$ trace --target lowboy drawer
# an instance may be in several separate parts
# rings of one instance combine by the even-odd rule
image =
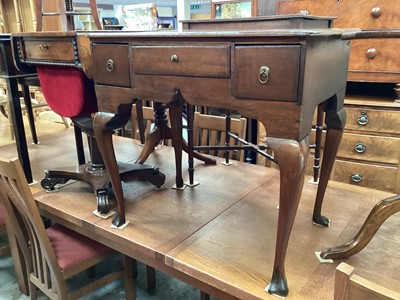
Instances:
[[[365,187],[381,190],[392,192],[395,192],[395,188],[397,172],[397,168],[395,167],[383,166],[368,164],[351,162],[339,160],[336,160],[332,180],[338,181]]]
[[[94,81],[99,84],[109,85],[113,86],[130,87],[130,74],[129,65],[128,48],[128,44],[120,44],[114,45],[108,44],[98,44],[94,43],[92,47],[92,51],[94,67]]]
[[[373,162],[378,162],[394,164],[398,164],[400,157],[400,138],[365,135],[345,133],[343,136],[337,155],[338,157],[362,160]]]
[[[233,95],[237,98],[275,100],[296,102],[298,93],[298,82],[301,54],[301,45],[258,45],[256,46],[239,46],[235,47],[233,85]]]
[[[77,56],[77,49],[73,39],[69,39],[41,40],[36,39],[34,40],[23,40],[25,52],[23,55],[23,59],[28,60],[40,61],[41,60],[47,60],[63,62],[73,62],[78,59]]]
[[[230,46],[226,45],[214,46],[187,45],[189,46],[131,46],[132,65],[132,69],[135,74],[166,75],[188,76],[195,77],[209,77],[230,78]]]
[[[390,111],[373,109],[365,108],[353,108],[347,107],[346,110],[347,114],[346,129],[353,130],[360,130],[372,132],[386,133],[395,134],[399,134],[400,122],[400,111]]]

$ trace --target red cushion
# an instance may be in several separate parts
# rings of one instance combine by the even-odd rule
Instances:
[[[88,115],[97,111],[97,104],[93,81],[87,78],[81,69],[73,67],[50,66],[40,65],[36,67],[42,91],[47,103],[53,111],[62,116],[67,117],[72,117]]]
[[[99,254],[105,253],[109,248],[104,245],[86,237],[59,224],[55,224],[47,229],[46,230],[58,260],[59,265],[61,269],[66,270],[82,262]]]

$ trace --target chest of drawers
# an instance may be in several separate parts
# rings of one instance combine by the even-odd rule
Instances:
[[[390,100],[386,101],[375,101],[368,99],[357,97],[352,98],[348,97],[345,104],[347,115],[347,120],[345,132],[343,136],[340,148],[339,148],[332,178],[334,180],[376,189],[388,191],[395,193],[400,193],[400,170],[399,166],[400,156],[400,136],[399,132],[400,124],[400,106]]]
[[[337,16],[337,18],[333,23],[333,27],[340,28],[355,28],[375,30],[378,29],[391,29],[400,28],[400,1],[393,0],[303,0],[295,1],[280,1],[278,5],[278,14],[307,14],[321,16]],[[400,44],[400,39],[374,40],[356,40],[352,42],[349,66],[348,80],[352,81],[373,82],[400,83],[400,62],[398,51]]]
[[[373,97],[347,97],[345,104],[347,119],[345,131],[338,154],[332,178],[335,180],[372,188],[399,193],[400,189],[399,168],[399,135],[400,105],[392,101],[396,94],[383,93]],[[278,14],[304,14],[326,16],[337,16],[333,23],[333,27],[340,28],[356,28],[376,30],[381,29],[393,29],[400,28],[400,1],[391,0],[284,0],[278,2]],[[396,85],[394,90],[397,94],[397,102],[400,98],[400,62],[398,51],[400,44],[400,39],[364,39],[366,40],[352,40],[349,64],[348,81],[365,84],[380,83],[373,86],[379,88],[379,84],[392,83]],[[363,92],[361,94],[368,96],[368,92]]]

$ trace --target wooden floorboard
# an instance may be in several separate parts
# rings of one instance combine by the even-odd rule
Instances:
[[[241,299],[277,299],[263,291],[271,276],[275,244],[279,180],[277,170],[256,166],[235,164],[229,167],[221,166],[205,166],[196,161],[195,179],[201,182],[198,187],[178,193],[170,188],[175,181],[171,149],[159,147],[155,154],[151,155],[147,163],[156,165],[166,176],[166,189],[155,193],[148,183],[123,184],[128,210],[127,219],[132,223],[122,232],[117,232],[109,226],[111,220],[101,220],[92,214],[96,204],[91,188],[81,183],[69,185],[60,191],[62,197],[49,194],[41,195],[42,205],[55,206],[69,213],[72,206],[78,207],[69,221],[75,223],[76,227],[95,231],[98,236],[113,242],[116,248],[124,246],[120,236],[135,239],[134,248],[125,250],[148,262],[152,256],[159,265],[163,263],[185,275],[213,285]],[[329,229],[312,225],[311,216],[317,186],[306,182],[289,244],[286,260],[286,270],[290,291],[287,299],[333,299],[334,272],[336,267],[342,260],[331,263],[320,263],[313,252],[345,242],[355,235],[374,204],[392,194],[330,181],[324,203],[323,212],[332,220]],[[400,225],[400,214],[389,218],[364,250],[345,261],[356,268],[357,274],[395,291],[400,292],[400,237],[397,233]],[[41,139],[41,144],[29,147],[34,179],[40,182],[46,168],[75,165],[76,159],[72,130],[60,134],[46,136]],[[136,158],[141,148],[130,139],[114,138],[118,161],[130,161]],[[0,147],[0,157],[14,157],[12,145]],[[40,185],[31,186],[34,191],[41,191]],[[59,203],[54,202],[59,197]]]

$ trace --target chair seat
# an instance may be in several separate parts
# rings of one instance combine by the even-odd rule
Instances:
[[[47,229],[46,230],[52,246],[56,255],[60,268],[66,270],[73,267],[98,255],[104,254],[110,251],[108,247],[67,228],[59,224],[55,224]]]

